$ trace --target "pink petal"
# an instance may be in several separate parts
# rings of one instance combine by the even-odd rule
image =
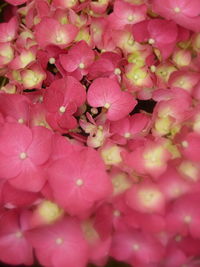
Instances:
[[[159,19],[152,19],[148,24],[148,30],[150,34],[151,38],[155,39],[157,41],[155,42],[167,44],[176,41],[177,35],[178,33],[176,24],[172,21],[170,21]]]
[[[22,169],[22,165],[23,163],[21,159],[20,159],[18,155],[10,156],[5,155],[0,153],[0,178],[7,179],[15,177],[20,174],[20,173]]]
[[[48,129],[44,127],[36,126],[32,128],[33,138],[32,142],[27,151],[28,158],[29,157],[30,157],[34,164],[39,165],[44,164],[48,159],[50,155],[51,151],[52,136],[52,132]]]
[[[32,135],[31,131],[27,126],[17,123],[8,123],[1,129],[0,136],[0,152],[5,155],[9,156],[18,155],[22,152],[25,152],[32,140]]]
[[[87,261],[88,257],[88,248],[79,224],[76,220],[68,217],[63,219],[55,224],[48,226],[31,230],[26,235],[28,239],[36,250],[36,254],[41,264],[45,266],[58,266],[63,267],[67,266],[72,267],[78,266],[82,267],[86,266]],[[57,241],[60,240],[60,243]]]
[[[61,64],[64,69],[68,72],[72,72],[76,70],[78,66],[79,62],[79,58],[78,58],[74,55],[70,55],[62,54],[59,56],[60,62]]]
[[[39,167],[36,166],[27,158],[23,164],[22,170],[20,174],[15,178],[9,180],[9,182],[10,184],[18,189],[26,191],[35,192],[39,192],[42,188],[46,182],[47,178],[47,176],[45,172],[46,171],[44,167],[39,168]]]
[[[137,102],[131,94],[127,92],[121,92],[121,93],[120,97],[113,102],[108,110],[107,114],[107,118],[112,121],[118,120],[121,119],[126,116],[133,110],[137,103]]]
[[[16,189],[7,182],[8,183],[5,183],[3,187],[2,194],[4,205],[9,204],[10,206],[10,204],[16,207],[20,207],[25,208],[29,206],[35,202],[39,196],[37,194],[29,192]]]
[[[121,90],[118,83],[115,81],[108,78],[97,78],[91,85],[88,90],[87,99],[88,103],[93,107],[102,107],[107,103],[111,104],[112,103],[119,99],[121,95]]]
[[[3,42],[12,41],[16,36],[18,26],[18,22],[17,17],[12,17],[9,22],[3,23],[0,24],[0,42]],[[24,1],[22,0],[22,2],[26,2],[26,0]],[[16,2],[17,4],[17,1]]]

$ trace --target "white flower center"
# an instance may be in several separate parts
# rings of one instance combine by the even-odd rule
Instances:
[[[156,66],[155,65],[151,65],[150,69],[152,73],[153,71],[153,74],[156,70]]]
[[[84,182],[83,181],[82,179],[77,179],[76,182],[77,187],[78,186],[82,186]]]
[[[152,38],[151,37],[148,41],[149,44],[154,44],[155,42],[156,41]]]
[[[135,245],[134,243],[132,247],[134,251],[138,251],[140,248],[140,247],[136,242]]]
[[[18,123],[23,124],[24,122],[23,118],[19,118],[18,121]]]
[[[124,134],[125,139],[126,138],[130,138],[131,137],[131,133],[127,132]]]
[[[186,215],[184,218],[184,222],[188,224],[191,223],[192,219],[193,218],[189,215]]]
[[[105,103],[104,108],[109,109],[110,107],[110,103]]]
[[[122,213],[118,210],[115,210],[113,213],[113,214],[115,217],[119,217],[121,214]]]
[[[57,238],[55,242],[56,242],[57,245],[60,245],[65,241],[61,238]]]
[[[181,9],[179,7],[175,7],[174,10],[175,13],[180,13]]]
[[[22,238],[23,237],[23,233],[21,231],[17,231],[15,234],[16,237],[18,238]]]
[[[185,148],[189,147],[188,146],[188,142],[186,141],[182,141],[182,146]]]
[[[50,59],[49,57],[49,63],[51,64],[55,64],[55,58],[51,57]]]
[[[85,68],[85,64],[81,62],[79,65],[80,70],[81,69],[84,69]]]
[[[23,160],[27,158],[27,153],[25,152],[21,152],[19,156],[21,160],[22,159]]]
[[[114,72],[116,76],[117,75],[120,75],[121,74],[121,70],[119,68],[115,68]]]
[[[66,111],[66,107],[62,106],[59,108],[59,110],[62,114],[63,113]]]
[[[57,36],[56,38],[56,42],[59,43],[61,43],[63,40],[61,36]]]
[[[134,16],[133,15],[129,15],[127,18],[128,21],[131,22],[134,20]]]

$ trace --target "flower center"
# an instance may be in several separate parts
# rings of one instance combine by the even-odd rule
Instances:
[[[118,210],[115,210],[113,213],[113,214],[115,217],[119,217],[121,214],[122,213]]]
[[[21,231],[17,231],[15,234],[16,237],[18,238],[22,238],[23,237],[23,233]]]
[[[81,69],[84,69],[85,68],[85,64],[81,62],[79,65],[80,70]]]
[[[183,147],[186,148],[188,147],[188,142],[187,141],[183,141],[182,144]]]
[[[65,106],[61,106],[59,109],[59,110],[61,113],[65,113],[66,109],[66,107]]]
[[[19,156],[21,160],[22,159],[23,160],[27,158],[27,153],[25,152],[21,152]]]
[[[119,68],[115,68],[114,72],[116,76],[117,75],[120,75],[121,74],[121,70]]]
[[[136,242],[135,245],[134,243],[132,247],[134,251],[138,251],[140,248],[140,247]]]
[[[134,20],[134,16],[133,15],[129,15],[127,18],[128,21],[131,22]]]
[[[82,179],[77,179],[76,181],[76,185],[80,187],[80,186],[84,185],[82,184],[84,183]]]
[[[23,124],[24,122],[23,118],[19,118],[18,121],[18,123]]]
[[[55,58],[51,57],[50,59],[49,57],[49,63],[51,64],[55,64]]]
[[[184,218],[184,222],[188,224],[191,223],[192,219],[193,218],[189,215],[186,215]]]
[[[105,103],[104,108],[109,109],[110,107],[110,103],[106,102],[108,103]]]
[[[129,39],[128,41],[128,45],[132,46],[134,44],[134,40],[133,39]]]
[[[130,138],[131,137],[131,133],[127,132],[124,134],[125,139],[126,138]]]
[[[175,7],[174,10],[175,13],[180,13],[181,9],[179,7]]]
[[[148,41],[149,44],[154,44],[155,42],[156,41],[152,38],[151,37]]]
[[[56,42],[59,43],[60,43],[64,40],[63,39],[61,36],[57,36],[56,38]]]
[[[61,238],[57,238],[55,242],[56,242],[57,245],[60,245],[65,241]]]

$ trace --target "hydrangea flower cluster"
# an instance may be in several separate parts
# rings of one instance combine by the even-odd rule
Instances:
[[[200,0],[13,0],[6,0],[2,13],[4,23],[0,23],[0,73],[1,79],[0,102],[0,261],[15,265],[21,264],[33,265],[34,255],[42,266],[51,267],[86,267],[89,262],[104,267],[109,257],[125,262],[135,267],[187,267],[200,266],[200,89]]]

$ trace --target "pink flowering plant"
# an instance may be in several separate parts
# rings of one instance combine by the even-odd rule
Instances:
[[[89,264],[104,267],[110,258],[137,267],[193,267],[200,266],[200,0],[6,0],[1,7],[0,40],[0,262],[12,265],[33,265],[36,260],[43,267],[85,267]]]

